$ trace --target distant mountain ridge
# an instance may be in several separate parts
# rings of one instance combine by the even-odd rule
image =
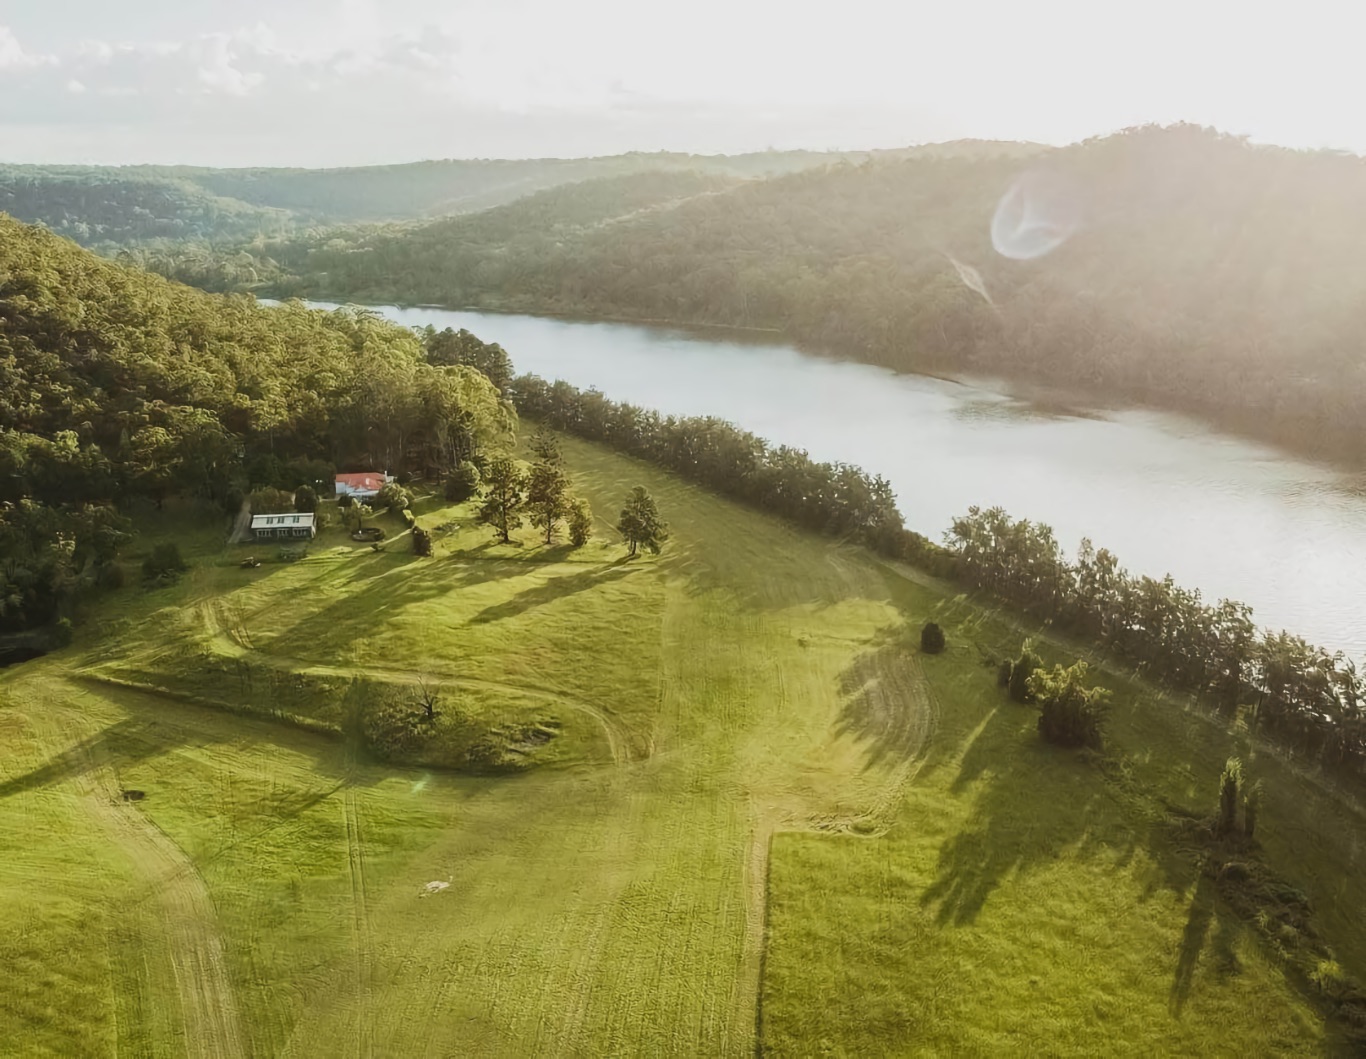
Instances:
[[[233,169],[183,166],[0,165],[0,209],[23,221],[42,224],[87,246],[193,240],[233,241],[274,234],[288,227],[428,219],[490,208],[564,184],[652,171],[692,171],[720,177],[749,178],[777,175],[830,164],[892,157],[976,155],[1040,151],[1036,145],[969,140],[885,150],[843,152],[769,151],[735,155],[697,155],[672,152],[636,153],[579,159],[443,160],[332,169],[280,168]]]

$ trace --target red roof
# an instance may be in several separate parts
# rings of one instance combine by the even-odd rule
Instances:
[[[387,477],[379,472],[360,472],[356,473],[336,474],[336,484],[345,485],[354,490],[377,491],[387,483]]]

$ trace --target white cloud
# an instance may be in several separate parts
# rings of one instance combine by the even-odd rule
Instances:
[[[34,54],[26,51],[14,33],[6,26],[0,24],[0,73],[11,72],[20,72],[56,64],[53,56]]]
[[[613,0],[237,0],[229,8],[133,0],[114,6],[98,0],[26,5],[11,21],[23,37],[0,26],[0,141],[5,157],[58,158],[321,164],[423,157],[598,153],[626,149],[731,150],[772,146],[886,146],[961,135],[1065,141],[1145,121],[1197,120],[1283,143],[1366,147],[1355,103],[1366,91],[1366,68],[1355,61],[1355,32],[1323,32],[1333,5],[1327,0],[1300,0],[1295,20],[1262,16],[1229,0],[1152,0],[1124,7],[1071,0],[963,0],[956,4],[908,4],[901,0],[841,0],[838,5],[793,4],[788,0],[691,0],[686,4]],[[43,10],[83,4],[88,17],[74,19]],[[245,29],[222,23],[225,16],[261,21]]]

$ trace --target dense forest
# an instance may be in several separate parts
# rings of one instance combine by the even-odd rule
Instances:
[[[42,224],[80,243],[102,249],[172,242],[240,243],[292,229],[308,239],[321,238],[310,229],[322,226],[410,220],[476,212],[565,184],[644,173],[697,173],[734,180],[765,177],[841,161],[914,155],[959,156],[1005,151],[1029,153],[1033,145],[962,141],[880,152],[771,151],[731,156],[706,156],[662,152],[575,159],[449,160],[335,169],[218,169],[183,166],[64,166],[0,164],[0,209],[23,221]]]
[[[249,204],[216,194],[188,180],[129,173],[122,170],[87,167],[0,166],[0,211],[27,222],[40,222],[59,234],[86,246],[101,247],[157,242],[180,242],[206,240],[240,241],[283,232],[291,222],[287,211]]]
[[[1078,389],[1100,400],[1137,401],[1198,414],[1229,426],[1332,457],[1366,461],[1358,410],[1366,401],[1366,366],[1357,341],[1366,292],[1366,170],[1360,157],[1259,146],[1200,127],[1141,128],[1022,159],[1004,152],[882,159],[825,166],[732,188],[601,224],[581,217],[558,224],[546,218],[546,200],[535,196],[487,213],[414,227],[273,242],[261,248],[252,264],[289,293],[773,328],[812,348],[908,370],[963,371]],[[1057,229],[1056,249],[1036,256],[992,245],[993,214],[1013,194],[1017,231]]]
[[[515,421],[507,402],[482,372],[460,363],[459,348],[432,363],[419,336],[363,310],[322,313],[295,304],[267,309],[248,298],[209,295],[98,257],[43,230],[0,217],[0,602],[0,633],[22,631],[66,617],[84,590],[119,576],[110,569],[130,526],[126,513],[137,503],[160,505],[169,495],[195,497],[235,515],[249,489],[330,485],[334,468],[375,468],[438,476],[505,438]]]

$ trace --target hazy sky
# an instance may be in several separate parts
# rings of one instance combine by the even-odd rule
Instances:
[[[710,152],[786,147],[873,147],[966,137],[1029,139],[1061,143],[1143,122],[1194,121],[1276,143],[1366,150],[1366,65],[1359,60],[1360,18],[1343,0],[1276,5],[1170,0],[1118,3],[1101,0],[960,0],[925,4],[860,0],[228,0],[0,0],[0,161],[341,165],[446,157],[578,155],[664,149]]]

